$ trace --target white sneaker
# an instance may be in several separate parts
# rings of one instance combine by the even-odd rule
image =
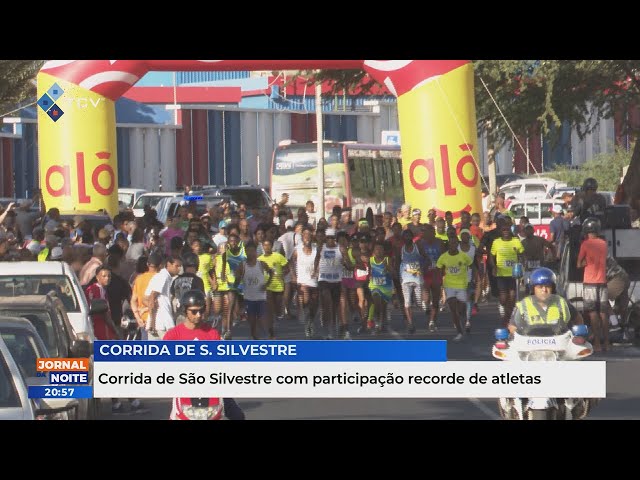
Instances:
[[[458,333],[453,339],[453,341],[458,342],[462,340],[463,336],[461,333]]]

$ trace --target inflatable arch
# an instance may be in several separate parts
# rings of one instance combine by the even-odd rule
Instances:
[[[40,184],[46,208],[58,207],[62,212],[107,210],[112,216],[118,212],[115,101],[149,71],[356,69],[362,68],[398,97],[399,120],[402,143],[403,172],[406,203],[425,212],[434,206],[442,216],[449,209],[457,218],[461,210],[479,212],[481,204],[479,174],[477,164],[477,137],[473,85],[473,67],[469,61],[446,60],[150,60],[59,60],[46,62],[37,77]]]

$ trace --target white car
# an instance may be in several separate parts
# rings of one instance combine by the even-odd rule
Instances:
[[[554,179],[539,177],[541,178],[532,178],[522,179],[507,183],[502,186],[499,191],[505,194],[505,200],[513,199],[513,201],[522,201],[532,199],[543,199],[548,198],[550,191],[555,188],[561,187],[565,187],[566,183],[559,182]]]
[[[118,195],[119,205],[121,209],[131,209],[142,194],[147,193],[147,189],[129,188],[118,188]]]
[[[552,210],[555,204],[563,207],[564,203],[560,200],[549,199],[539,200],[515,201],[511,202],[508,209],[516,225],[519,221],[520,217],[525,216],[529,219],[529,223],[533,225],[535,235],[540,236],[546,239],[550,239],[550,224],[554,217]]]
[[[163,198],[168,197],[182,197],[185,195],[184,192],[149,192],[141,195],[135,202],[132,209],[135,217],[144,217],[144,208],[148,206],[155,209],[158,204]]]
[[[29,262],[0,262],[0,296],[7,297],[14,297],[20,295],[43,295],[52,290],[56,290],[66,309],[69,320],[78,339],[93,342],[95,338],[92,321],[90,315],[94,313],[103,313],[105,307],[102,302],[89,305],[76,274],[66,262],[42,262],[33,261]]]
[[[48,418],[57,414],[67,412],[75,409],[78,402],[73,399],[49,399],[45,400],[28,398],[28,380],[24,377],[4,340],[0,336],[0,420],[32,420]]]

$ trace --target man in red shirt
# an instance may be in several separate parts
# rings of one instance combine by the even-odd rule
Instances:
[[[594,351],[609,350],[608,295],[606,273],[607,242],[599,237],[601,225],[598,219],[592,217],[586,219],[582,227],[582,232],[586,235],[586,239],[582,243],[579,251],[577,263],[578,268],[584,267],[583,290],[583,309],[589,316],[594,335]]]
[[[185,315],[185,321],[167,331],[162,340],[187,340],[191,341],[198,340],[203,341],[222,340],[218,330],[212,327],[204,321],[206,308],[206,298],[204,292],[200,290],[190,290],[183,295],[180,303]],[[225,416],[230,420],[245,420],[244,413],[237,403],[231,398],[223,398]],[[175,418],[175,411],[172,411],[170,418]],[[173,405],[173,410],[177,408],[174,400]]]
[[[162,340],[222,340],[219,332],[204,321],[206,306],[206,298],[203,291],[197,290],[190,290],[184,294],[181,300],[181,306],[184,310],[185,314],[185,321],[182,323],[168,330]]]

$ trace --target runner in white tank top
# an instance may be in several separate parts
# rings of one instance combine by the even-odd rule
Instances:
[[[336,231],[333,229],[327,229],[325,233],[326,237],[326,242],[318,247],[315,263],[318,274],[318,285],[324,320],[324,325],[328,330],[327,339],[333,339],[334,326],[339,317],[339,306],[343,268],[343,256],[340,248],[336,243]],[[343,321],[338,321],[338,325],[343,325]]]
[[[238,277],[238,281],[242,283],[244,287],[244,299],[246,304],[247,316],[250,325],[251,335],[254,340],[258,340],[258,327],[259,323],[265,330],[266,326],[266,315],[267,311],[266,304],[267,295],[266,291],[266,287],[271,280],[272,273],[269,267],[264,262],[257,260],[257,245],[253,242],[249,242],[244,246],[246,259],[239,264],[236,273]]]
[[[296,247],[291,259],[292,265],[291,269],[294,278],[291,280],[297,284],[298,292],[298,301],[300,316],[300,322],[305,324],[305,333],[307,338],[312,338],[314,331],[314,322],[318,306],[318,300],[317,277],[315,274],[315,262],[317,255],[317,248],[312,242],[313,232],[311,228],[305,228],[302,232],[302,240]]]

